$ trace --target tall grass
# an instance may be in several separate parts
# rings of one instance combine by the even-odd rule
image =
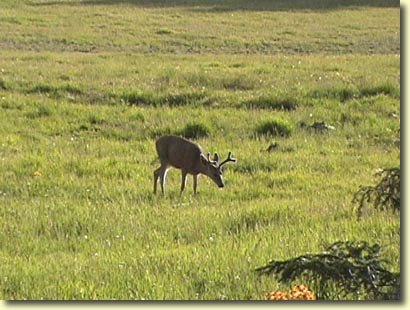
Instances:
[[[400,159],[399,135],[400,125],[400,9],[389,2],[346,1],[336,4],[330,1],[306,2],[183,1],[166,2],[162,1],[4,1],[0,2],[0,216],[0,297],[7,300],[37,299],[204,300],[243,300],[264,299],[267,292],[283,289],[274,278],[259,278],[254,269],[272,259],[281,260],[308,252],[313,253],[338,240],[363,240],[381,245],[388,269],[400,272],[400,215],[369,208],[358,222],[351,197],[363,185],[372,183],[375,169],[398,166]],[[225,188],[221,191],[206,177],[199,178],[199,195],[192,195],[192,176],[183,195],[179,194],[180,172],[170,168],[167,177],[167,194],[163,197],[152,194],[153,172],[160,164],[155,151],[155,138],[168,133],[188,136],[208,152],[217,152],[223,157],[230,151],[239,161],[224,170]],[[324,121],[336,129],[325,135],[306,130],[298,125]],[[257,126],[267,121],[282,134],[273,137],[269,130],[256,134]],[[266,151],[273,140],[277,146],[273,152]]]

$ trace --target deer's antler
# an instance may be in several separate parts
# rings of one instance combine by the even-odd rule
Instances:
[[[230,162],[236,162],[237,159],[232,157],[231,155],[231,151],[230,153],[229,151],[227,159],[220,163],[219,166],[220,167],[222,167],[225,163]]]

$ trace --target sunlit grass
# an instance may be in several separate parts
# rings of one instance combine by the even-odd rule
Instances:
[[[338,240],[364,240],[382,245],[389,269],[400,270],[400,234],[399,215],[368,209],[358,221],[351,198],[361,185],[372,184],[375,169],[398,166],[400,162],[400,104],[399,7],[365,6],[359,1],[347,7],[336,7],[325,1],[311,3],[307,11],[299,0],[292,9],[283,2],[195,2],[190,6],[179,3],[172,7],[161,1],[150,2],[134,0],[114,4],[110,1],[2,1],[0,5],[0,131],[0,245],[0,295],[2,299],[141,299],[237,300],[266,299],[265,292],[281,290],[275,278],[260,278],[253,270],[273,259],[285,259],[308,252],[314,252]],[[221,191],[206,177],[200,177],[197,196],[193,194],[191,176],[183,195],[179,196],[180,172],[175,169],[168,171],[166,196],[152,194],[153,172],[159,165],[154,144],[155,138],[166,133],[190,135],[207,151],[225,156],[231,151],[238,163],[227,166],[224,172],[226,187]],[[288,136],[256,134],[257,124],[280,119],[291,131]],[[309,125],[322,120],[336,129],[320,132],[309,130]]]

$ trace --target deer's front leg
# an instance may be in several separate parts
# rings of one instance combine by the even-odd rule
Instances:
[[[167,171],[167,167],[165,166],[161,166],[159,174],[160,180],[161,189],[163,196],[165,193],[165,183]]]
[[[196,175],[193,175],[193,186],[194,194],[198,193],[197,192],[198,177],[197,173]]]
[[[181,189],[180,194],[182,194],[182,193],[185,188],[186,183],[187,173],[186,171],[182,170],[181,173],[182,178],[181,181]]]

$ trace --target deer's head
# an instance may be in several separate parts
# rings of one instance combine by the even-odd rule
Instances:
[[[229,152],[227,159],[219,163],[219,157],[217,153],[215,153],[213,159],[210,158],[209,152],[206,158],[203,154],[199,155],[201,156],[201,164],[203,165],[204,169],[203,168],[203,173],[212,179],[219,188],[223,188],[224,186],[223,173],[223,168],[222,170],[223,165],[227,163],[228,162],[236,162],[236,159],[231,156],[231,152]]]

